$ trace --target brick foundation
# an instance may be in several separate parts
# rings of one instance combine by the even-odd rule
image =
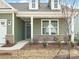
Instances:
[[[43,40],[50,41],[54,41],[58,40],[65,41],[65,38],[66,40],[68,36],[64,35],[34,35],[34,36],[33,40],[36,41],[45,41]]]
[[[10,34],[11,35],[7,34],[9,35],[6,35],[6,44],[7,42],[13,44],[14,44],[14,40],[13,35]]]

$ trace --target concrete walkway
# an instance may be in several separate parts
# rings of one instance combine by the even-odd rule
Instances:
[[[4,44],[0,44],[0,47],[6,45]]]
[[[24,45],[28,43],[28,41],[24,41],[26,40],[22,41],[21,41],[14,45],[15,46],[9,47],[0,47],[0,50],[17,50],[21,49]]]

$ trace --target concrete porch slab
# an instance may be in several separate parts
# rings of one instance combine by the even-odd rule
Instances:
[[[24,40],[19,42],[18,43],[11,47],[0,47],[0,50],[17,50],[21,49],[24,45],[28,43],[28,41]]]
[[[1,43],[3,44],[0,43],[0,47],[4,46],[6,44]]]

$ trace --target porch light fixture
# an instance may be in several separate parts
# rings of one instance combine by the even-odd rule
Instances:
[[[11,25],[12,21],[10,20],[8,20],[8,25]]]

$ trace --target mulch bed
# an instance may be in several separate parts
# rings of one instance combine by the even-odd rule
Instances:
[[[29,45],[31,44],[27,44],[21,49],[23,50],[34,49],[49,49],[58,48],[60,47],[56,44],[47,44],[49,45],[45,48],[44,47],[42,43],[37,43],[39,44],[33,44]]]
[[[14,54],[19,54],[17,56],[21,58],[22,55],[20,53],[28,54],[25,51],[28,51],[29,49],[32,50],[34,49],[37,50],[40,49],[41,51],[42,49],[50,49],[48,51],[52,49],[60,49],[60,47],[57,44],[48,44],[48,46],[45,48],[44,47],[42,43],[39,43],[39,44],[31,44],[31,45],[30,44],[27,44],[20,50],[17,53],[14,53]],[[63,54],[63,55],[61,55],[60,54],[56,56],[56,58],[55,59],[69,59],[68,57],[67,57],[68,55],[65,55]],[[11,57],[12,53],[9,53],[9,52],[0,53],[0,56],[6,56],[6,55],[10,55]],[[71,56],[70,59],[79,59],[79,56]],[[66,45],[61,45],[62,48],[67,50]],[[27,57],[27,59],[29,59],[29,57],[26,56]],[[23,58],[26,58],[23,56]],[[39,57],[41,59],[41,58]],[[46,50],[47,51],[47,50]],[[53,50],[52,50],[53,51]],[[15,51],[16,52],[16,51]],[[53,52],[52,52],[53,53]]]
[[[4,46],[1,47],[11,47],[15,44],[7,43],[9,44],[5,44]]]
[[[79,56],[73,56],[69,59],[79,59]]]
[[[13,54],[6,52],[8,53],[4,52],[6,53],[0,53],[0,57],[2,55],[11,55]]]

